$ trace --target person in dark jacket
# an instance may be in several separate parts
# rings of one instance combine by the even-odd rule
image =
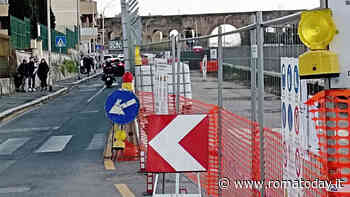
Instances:
[[[47,90],[47,80],[49,69],[49,67],[45,59],[43,58],[40,63],[38,67],[37,74],[41,82],[41,91],[46,90]]]
[[[24,59],[17,69],[17,71],[15,81],[16,88],[20,90],[25,91],[24,89],[25,87],[26,78],[28,77],[27,68],[27,61]]]
[[[30,60],[28,64],[27,65],[28,73],[29,81],[28,86],[29,84],[29,89],[27,90],[31,91],[35,91],[35,81],[36,73],[34,72],[35,70],[35,66],[34,57],[30,57]]]

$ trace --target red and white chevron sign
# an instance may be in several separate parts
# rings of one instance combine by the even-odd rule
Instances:
[[[148,146],[146,172],[162,173],[185,172],[198,172],[207,171],[208,167],[208,137],[209,119],[207,115],[150,115],[148,119],[149,126],[147,130],[148,140]]]

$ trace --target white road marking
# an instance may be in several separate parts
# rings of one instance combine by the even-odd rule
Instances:
[[[162,131],[149,142],[149,144],[155,151],[159,153],[161,157],[165,159],[176,171],[202,171],[206,170],[203,166],[186,151],[179,143],[184,137],[206,117],[206,115],[178,115],[175,119],[170,122]]]
[[[9,133],[22,132],[26,132],[43,131],[53,130],[57,130],[61,127],[55,126],[57,127],[46,127],[30,128],[25,128],[9,129],[0,129],[0,133]]]
[[[105,88],[106,87],[102,87],[98,92],[89,99],[88,99],[87,103],[89,103],[101,93],[102,93]]]
[[[85,150],[98,150],[103,149],[106,141],[106,135],[103,133],[97,133],[99,134],[95,134],[92,139],[87,149]]]
[[[65,136],[52,136],[36,151],[34,152],[38,153],[53,152],[58,152],[62,151],[71,139],[72,137],[72,135],[67,135]]]
[[[0,155],[10,155],[15,152],[15,151],[26,143],[30,138],[28,137],[25,137],[21,138],[11,138],[0,144]]]
[[[96,110],[93,110],[89,111],[84,111],[80,112],[81,114],[94,113],[98,113],[100,111]]]

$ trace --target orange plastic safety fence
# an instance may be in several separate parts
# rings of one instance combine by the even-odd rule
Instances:
[[[327,180],[327,177],[323,169],[323,165],[320,156],[318,156],[310,152],[308,154],[308,160],[303,160],[302,168],[303,172],[303,178],[306,180],[318,180],[316,179],[323,180]],[[312,188],[308,189],[304,189],[304,196],[307,197],[327,197],[327,193],[325,189],[315,188]]]
[[[231,181],[231,185],[227,188],[222,190],[222,197],[254,197],[259,196],[259,191],[254,188],[240,188],[232,182],[239,180],[260,180],[260,162],[259,125],[256,123],[244,118],[223,109],[221,111],[222,122],[221,151],[222,157],[221,170],[219,164],[218,108],[214,105],[204,103],[196,100],[180,97],[180,114],[198,114],[205,113],[209,114],[210,123],[209,130],[209,170],[205,173],[201,173],[201,182],[202,186],[206,191],[208,196],[219,197],[219,190],[218,186],[220,174]],[[264,135],[265,180],[283,180],[283,163],[286,157],[283,145],[281,133],[264,128]],[[146,152],[147,138],[145,131],[148,123],[146,117],[154,112],[153,93],[138,93],[139,98],[144,101],[141,105],[141,109],[138,121],[140,125],[141,141],[141,146]],[[324,180],[324,167],[319,156],[310,155],[308,160],[302,161],[303,178],[307,180],[313,180],[317,179]],[[266,196],[273,197],[284,197],[284,192],[283,188],[276,189],[268,188],[265,190]],[[304,197],[326,197],[324,190],[304,190]],[[169,95],[169,113],[172,114],[176,113],[175,95]],[[194,182],[198,181],[195,174],[187,173],[186,175]]]
[[[313,114],[313,119],[315,122],[320,149],[321,163],[325,165],[326,173],[328,175],[328,179],[335,183],[338,180],[342,179],[345,184],[350,184],[350,150],[349,146],[350,142],[350,117],[349,119],[350,111],[350,90],[325,90],[320,92],[308,100],[307,104],[315,107],[311,111]],[[329,196],[337,196],[346,197],[350,196],[350,191],[348,192],[329,192]]]
[[[255,180],[254,173],[254,162],[253,164],[254,156],[254,147],[252,131],[256,125],[252,122],[246,119],[236,115],[230,112],[225,110],[221,110],[222,116],[222,151],[222,177],[226,178],[231,181],[230,187],[222,189],[222,196],[228,197],[231,196],[237,197],[240,196],[244,196],[251,197],[255,195],[255,191],[251,188],[246,188],[244,187],[240,188],[235,186],[239,186],[234,183],[234,181],[247,180]]]
[[[210,60],[208,61],[207,62],[207,72],[217,72],[218,70],[218,61],[216,60]],[[202,67],[203,63],[201,60],[200,65],[200,72],[202,72]]]

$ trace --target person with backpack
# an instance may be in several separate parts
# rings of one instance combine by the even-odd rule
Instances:
[[[43,58],[40,63],[37,71],[38,76],[41,82],[41,91],[46,90],[47,90],[47,80],[49,69],[49,67],[45,59]]]

